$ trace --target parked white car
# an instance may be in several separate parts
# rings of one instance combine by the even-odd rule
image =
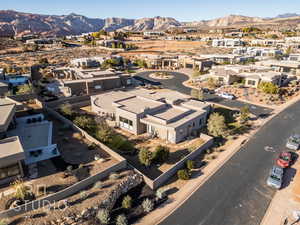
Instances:
[[[300,136],[299,134],[295,134],[291,136],[290,136],[287,142],[286,147],[292,150],[298,150],[300,145]]]
[[[231,94],[223,92],[219,92],[221,93],[217,93],[217,95],[223,98],[229,99],[232,100],[236,97],[235,96]]]

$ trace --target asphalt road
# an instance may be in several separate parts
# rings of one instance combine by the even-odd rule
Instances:
[[[273,196],[275,191],[266,186],[266,181],[269,171],[280,151],[284,150],[287,138],[293,133],[300,133],[300,125],[299,121],[300,109],[300,101],[275,117],[270,121],[252,138],[222,167],[178,209],[160,224],[163,225],[255,225],[260,223]],[[284,186],[288,185],[289,180],[284,180]],[[273,147],[273,149],[265,148],[267,146]]]
[[[165,80],[160,79],[160,80],[149,77],[149,75],[154,72],[148,71],[146,72],[141,72],[139,73],[134,76],[139,78],[137,79],[143,79],[145,83],[149,82],[155,84],[153,85],[157,84],[157,82],[161,83],[164,87],[186,94],[190,95],[192,89],[183,85],[183,82],[189,79],[190,78],[186,75],[182,73],[176,72],[167,72],[172,74],[174,78]],[[249,106],[249,109],[251,113],[257,116],[261,115],[262,114],[270,114],[273,110],[269,108],[259,106],[252,104],[245,103],[237,100],[230,100],[214,95],[209,94],[205,94],[205,100],[210,102],[222,104],[222,105],[233,108],[241,108],[246,105]]]

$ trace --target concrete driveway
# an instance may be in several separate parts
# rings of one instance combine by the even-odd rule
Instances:
[[[188,76],[184,74],[179,72],[167,71],[167,72],[172,74],[174,78],[165,80],[161,79],[154,79],[148,76],[154,71],[147,71],[143,72],[137,73],[134,77],[145,83],[156,85],[157,85],[159,81],[163,87],[173,90],[189,95],[190,95],[192,89],[183,85],[183,82],[188,80],[189,78]],[[230,100],[222,98],[216,95],[209,94],[205,94],[205,100],[209,102],[216,103],[232,108],[241,108],[244,106],[249,106],[250,112],[255,115],[257,116],[272,113],[273,109],[268,108],[259,106],[252,104],[250,104],[236,100]]]

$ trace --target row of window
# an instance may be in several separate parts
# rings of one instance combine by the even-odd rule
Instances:
[[[133,130],[133,123],[132,121],[122,117],[119,117],[120,125],[120,127],[127,128],[125,129]]]
[[[0,168],[0,180],[3,179],[14,176],[19,175],[20,173],[19,165],[17,164],[13,164],[15,165],[7,166],[9,167]]]

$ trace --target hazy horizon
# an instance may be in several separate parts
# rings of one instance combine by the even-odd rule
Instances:
[[[184,1],[180,0],[166,0],[163,2],[155,0],[144,2],[133,0],[115,0],[114,3],[91,0],[81,1],[75,0],[71,2],[55,0],[47,2],[45,1],[42,3],[36,0],[27,0],[23,2],[18,2],[18,0],[12,0],[1,3],[1,10],[13,10],[22,12],[52,15],[66,15],[73,13],[83,15],[92,18],[101,18],[116,17],[132,19],[157,16],[174,18],[181,22],[190,21],[208,20],[229,15],[237,15],[261,17],[274,17],[280,14],[291,13],[299,13],[295,9],[300,8],[300,2],[294,1],[294,4],[286,4],[286,1],[282,0],[269,0],[261,1],[255,0],[242,2],[235,0],[230,0],[226,1],[217,0],[209,2],[205,2],[200,0],[188,0]]]

